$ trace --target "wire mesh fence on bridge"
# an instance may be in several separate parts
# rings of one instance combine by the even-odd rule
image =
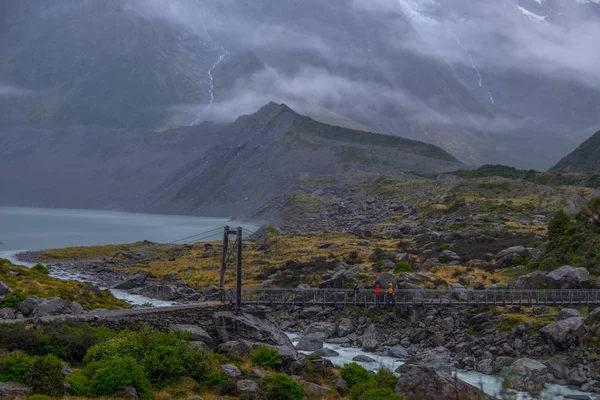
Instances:
[[[404,305],[423,306],[432,305],[451,306],[455,305],[480,306],[505,306],[514,305],[523,306],[546,305],[589,305],[600,304],[600,290],[491,290],[445,290],[423,289],[395,290],[393,295],[389,295],[383,289],[378,297],[374,290],[361,289],[358,293],[352,289],[285,289],[254,288],[242,290],[242,305],[286,305],[307,306],[316,305],[339,306],[365,306]]]

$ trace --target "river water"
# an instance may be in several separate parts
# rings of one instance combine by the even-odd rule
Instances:
[[[209,232],[186,241],[211,241],[220,239],[223,234],[222,228],[227,225],[237,228],[240,224],[223,218],[214,218],[145,214],[92,210],[55,209],[12,207],[0,207],[0,258],[5,258],[16,264],[31,266],[17,260],[16,256],[19,252],[67,247],[129,243],[146,240],[161,243],[168,243],[204,232]],[[151,303],[156,306],[171,305],[172,303],[131,294],[118,290],[111,290],[115,296],[134,304]],[[241,224],[246,235],[254,231],[259,227],[249,224]],[[66,277],[57,273],[56,277],[63,279],[84,280],[76,276]],[[185,243],[186,239],[177,243]]]
[[[324,348],[330,349],[335,351],[340,355],[332,357],[323,357],[328,359],[337,367],[341,367],[349,363],[355,362],[361,365],[368,370],[374,372],[383,369],[393,372],[398,376],[400,375],[394,371],[404,363],[397,358],[365,352],[358,348],[344,347],[338,344],[324,343]],[[468,383],[482,390],[487,394],[500,399],[499,393],[501,392],[503,380],[502,377],[482,374],[474,371],[459,371],[455,373],[459,379]],[[545,400],[556,399],[563,399],[568,395],[587,395],[591,399],[598,399],[598,396],[592,393],[586,393],[558,385],[546,384],[546,388],[541,394],[540,398]],[[515,393],[514,399],[519,400],[525,400],[536,399],[528,394],[523,392]],[[359,355],[365,355],[375,360],[374,362],[357,362],[352,359]],[[295,346],[299,335],[294,333],[286,333]],[[308,355],[312,352],[299,351],[300,353]]]

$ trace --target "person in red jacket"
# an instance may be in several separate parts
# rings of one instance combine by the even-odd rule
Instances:
[[[380,296],[381,292],[380,284],[378,283],[377,282],[375,289],[375,297],[376,305],[380,304],[379,303]]]

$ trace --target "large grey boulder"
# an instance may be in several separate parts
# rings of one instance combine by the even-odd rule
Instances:
[[[311,352],[319,350],[323,348],[324,341],[325,335],[321,333],[311,333],[311,334],[301,337],[296,345],[297,350],[307,351],[311,351]]]
[[[600,307],[598,307],[591,311],[588,315],[588,320],[597,324],[600,323]]]
[[[343,269],[336,272],[330,279],[323,281],[319,283],[319,288],[334,288],[338,289],[343,287],[344,283],[354,280],[348,275],[347,270]]]
[[[143,271],[138,272],[130,278],[121,283],[118,284],[113,287],[115,289],[121,289],[126,290],[135,288],[140,287],[144,285],[148,277],[148,273]]]
[[[419,364],[431,366],[445,366],[450,365],[451,361],[451,356],[450,351],[446,348],[442,346],[427,350],[417,355]]]
[[[379,284],[381,288],[382,293],[385,293],[385,291],[390,283],[392,283],[394,287],[396,287],[398,282],[398,278],[392,274],[390,273],[383,273],[379,275],[375,279],[373,287],[377,284]]]
[[[454,300],[465,301],[468,299],[468,292],[466,288],[464,286],[459,283],[452,283],[448,285],[448,290],[451,291],[451,295]]]
[[[36,296],[29,296],[23,301],[17,305],[16,310],[21,313],[26,317],[30,316],[34,310],[41,302],[41,300]]]
[[[288,337],[275,323],[268,319],[262,319],[250,314],[244,313],[237,315],[233,312],[227,311],[217,312],[213,314],[213,322],[217,333],[217,337],[220,343],[243,340],[280,346],[288,346],[293,349],[292,342]]]
[[[314,322],[305,329],[304,336],[312,333],[323,333],[326,339],[334,336],[337,328],[334,323],[326,322]]]
[[[83,307],[78,303],[73,301],[73,302],[61,299],[60,297],[51,297],[53,298],[44,299],[34,310],[31,317],[39,318],[47,316],[66,315],[78,315],[84,313]]]
[[[0,399],[8,399],[10,400],[20,398],[26,398],[32,394],[32,389],[15,382],[0,382]]]
[[[494,360],[493,371],[494,374],[497,374],[501,372],[503,368],[511,366],[514,363],[515,359],[511,357],[501,356],[499,356]]]
[[[260,388],[257,382],[250,380],[244,379],[246,380],[241,380],[236,382],[236,386],[237,390],[240,394],[247,395],[254,395],[258,393],[260,389]]]
[[[524,253],[528,253],[528,249],[523,246],[513,246],[515,247],[508,248],[497,253],[495,257],[495,268],[504,268],[512,266],[515,258]]]
[[[409,353],[407,351],[404,347],[400,345],[396,345],[387,350],[387,354],[388,356],[401,359],[404,359],[409,357]]]
[[[115,398],[133,400],[139,400],[139,396],[135,387],[131,385],[128,385],[124,388],[114,393],[111,397]]]
[[[251,345],[244,341],[230,341],[223,343],[218,346],[218,352],[221,353],[226,354],[233,359],[238,359],[250,355],[251,351]]]
[[[438,257],[439,261],[444,264],[448,264],[454,262],[459,262],[460,260],[460,256],[458,256],[455,252],[448,250],[443,250]]]
[[[16,317],[14,310],[11,308],[4,308],[0,309],[0,319],[11,320],[15,319]]]
[[[313,398],[311,397],[315,396],[318,398],[323,398],[329,391],[329,389],[325,387],[318,385],[317,384],[300,379],[298,382],[303,388],[304,390],[309,396],[308,398]]]
[[[574,268],[570,266],[564,266],[560,268],[550,272],[546,276],[549,289],[586,289],[590,287],[589,278],[589,272],[584,268]]]
[[[339,356],[339,353],[336,351],[331,349],[325,348],[324,348],[311,353],[311,355],[328,358],[328,357],[332,357]]]
[[[5,295],[11,293],[11,290],[7,284],[1,281],[0,282],[0,295]]]
[[[501,374],[505,379],[505,384],[510,388],[521,391],[525,391],[529,393],[536,394],[540,392],[544,389],[547,372],[547,367],[538,361],[526,358],[522,358],[517,360],[509,367],[504,368],[501,372]]]
[[[377,331],[375,325],[372,324],[368,326],[363,335],[362,344],[362,350],[368,352],[372,352],[376,351],[379,344],[378,336]]]
[[[339,323],[337,329],[337,335],[340,337],[344,337],[354,331],[354,324],[350,318],[342,318]]]
[[[220,366],[221,371],[222,371],[227,375],[234,378],[240,377],[242,374],[241,370],[239,368],[232,364],[225,364]]]
[[[493,370],[493,363],[492,359],[487,358],[489,359],[484,359],[480,361],[476,364],[476,370],[481,373],[488,375],[492,374]]]
[[[372,363],[376,361],[376,360],[370,357],[363,354],[354,356],[352,360],[357,362]]]
[[[570,318],[577,317],[581,317],[580,312],[579,314],[578,310],[569,308],[565,308],[558,312],[555,318],[558,321],[564,320]]]
[[[580,333],[584,325],[584,320],[580,317],[572,317],[543,327],[540,331],[540,335],[547,341],[561,348],[567,348],[571,345],[576,344],[579,338]]]
[[[175,324],[169,328],[170,332],[187,332],[190,336],[190,341],[199,341],[203,342],[212,348],[214,345],[214,339],[202,328],[196,325],[179,324]]]
[[[141,295],[152,298],[168,301],[176,300],[180,298],[181,294],[177,286],[173,285],[165,284],[163,285],[156,285],[146,286],[136,291],[138,293]]]
[[[569,370],[566,364],[566,360],[560,357],[555,357],[545,362],[548,372],[558,379],[565,380],[569,374]]]
[[[529,274],[524,275],[508,283],[508,289],[536,289],[547,282],[546,276],[543,272],[535,271]]]
[[[443,370],[430,366],[415,364],[404,364],[396,370],[402,375],[396,384],[395,392],[406,396],[412,399],[452,399],[459,398],[462,400],[473,400],[490,399],[490,397],[482,393],[475,387],[470,385],[463,381],[454,378],[449,371]]]

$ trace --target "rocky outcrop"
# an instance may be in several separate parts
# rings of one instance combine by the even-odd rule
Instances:
[[[18,312],[20,312],[26,317],[30,316],[33,312],[36,307],[41,303],[41,300],[36,296],[30,296],[25,299],[25,300],[18,304],[16,308]]]
[[[182,296],[177,286],[165,284],[166,285],[154,285],[146,286],[136,291],[139,294],[148,297],[167,301],[171,301],[179,299]]]
[[[489,399],[489,397],[483,394],[476,388],[464,382],[454,378],[449,372],[441,370],[431,366],[412,364],[404,364],[398,370],[401,375],[394,392],[413,398],[428,400],[447,399],[453,399],[458,398],[468,400],[472,400]]]
[[[341,288],[345,283],[353,280],[350,276],[349,278],[347,271],[343,269],[334,273],[334,274],[330,279],[320,282],[319,288],[337,288],[335,289]]]
[[[333,336],[336,332],[337,327],[334,323],[324,322],[315,322],[310,325],[307,328],[304,332],[304,336],[313,333],[320,333],[324,334],[325,338],[329,338]]]
[[[376,351],[379,343],[377,332],[377,328],[372,324],[368,326],[363,335],[362,344],[362,350],[368,352],[372,352]]]
[[[581,317],[580,312],[579,314],[578,310],[569,308],[565,308],[558,312],[555,317],[557,321],[565,320],[565,319],[577,317]]]
[[[304,351],[316,351],[322,349],[324,343],[325,335],[321,333],[312,333],[305,336],[301,337],[296,345],[296,349]]]
[[[198,326],[194,325],[179,324],[175,324],[170,327],[170,332],[187,332],[190,336],[190,341],[199,341],[203,342],[210,347],[212,347],[215,345],[214,340],[204,329]]]
[[[586,289],[590,287],[589,278],[589,272],[584,268],[574,268],[570,266],[564,266],[556,270],[549,272],[546,276],[549,289]]]
[[[239,368],[232,364],[223,364],[225,365],[221,365],[220,369],[227,375],[234,378],[240,377],[242,374],[241,370]]]
[[[132,277],[128,279],[123,282],[112,287],[115,289],[119,289],[126,290],[140,287],[144,285],[148,277],[148,273],[143,271],[138,272]]]
[[[20,398],[25,398],[32,394],[32,389],[30,388],[14,382],[0,382],[0,399],[5,399],[10,400]]]
[[[236,382],[236,388],[239,394],[246,396],[256,395],[260,390],[258,383],[252,380],[245,379]]]
[[[545,274],[539,271],[535,271],[529,274],[524,275],[508,283],[508,289],[537,289],[541,285],[546,284],[547,279]]]
[[[522,358],[517,360],[509,367],[504,368],[500,374],[505,378],[505,384],[509,387],[516,390],[529,392],[530,393],[536,394],[544,390],[547,371],[547,367],[538,361],[526,358]]]
[[[344,337],[350,334],[354,329],[354,324],[350,318],[342,318],[339,323],[337,329],[337,335],[340,337]]]
[[[460,262],[460,256],[458,256],[455,252],[448,250],[443,250],[438,257],[439,262],[445,264],[457,263]]]
[[[495,268],[506,268],[512,266],[515,259],[520,255],[528,252],[527,248],[521,245],[522,246],[517,246],[511,247],[501,251],[495,255],[494,260],[495,258],[495,265],[494,263]]]
[[[584,325],[584,320],[580,317],[571,317],[543,327],[540,331],[541,336],[547,341],[560,348],[567,348],[578,343],[579,338]]]
[[[213,316],[213,321],[217,334],[218,340],[222,343],[235,340],[243,340],[280,346],[286,346],[293,347],[290,340],[281,329],[268,319],[262,319],[250,314],[244,313],[238,316],[233,312],[216,312]]]
[[[488,358],[479,361],[476,366],[476,370],[481,373],[488,375],[492,374],[493,370],[493,360]]]
[[[329,389],[311,382],[308,382],[304,380],[301,379],[297,381],[303,388],[308,395],[308,398],[313,398],[311,397],[316,396],[318,398],[322,398],[328,394],[329,390]]]
[[[11,320],[15,319],[16,317],[14,310],[10,308],[4,308],[0,309],[0,319]]]
[[[588,315],[588,320],[597,324],[600,323],[600,307],[598,307],[591,311]]]
[[[45,299],[34,309],[32,313],[32,317],[39,318],[48,316],[67,315],[76,315],[84,313],[84,309],[80,304],[76,302],[72,302],[62,299],[58,297],[54,297]]]
[[[6,295],[12,292],[11,291],[11,290],[7,284],[1,281],[0,282],[0,296]]]
[[[251,353],[251,345],[244,341],[227,341],[229,342],[221,343],[218,347],[218,352],[220,353],[227,354],[230,358],[234,359],[238,359],[248,355]]]

